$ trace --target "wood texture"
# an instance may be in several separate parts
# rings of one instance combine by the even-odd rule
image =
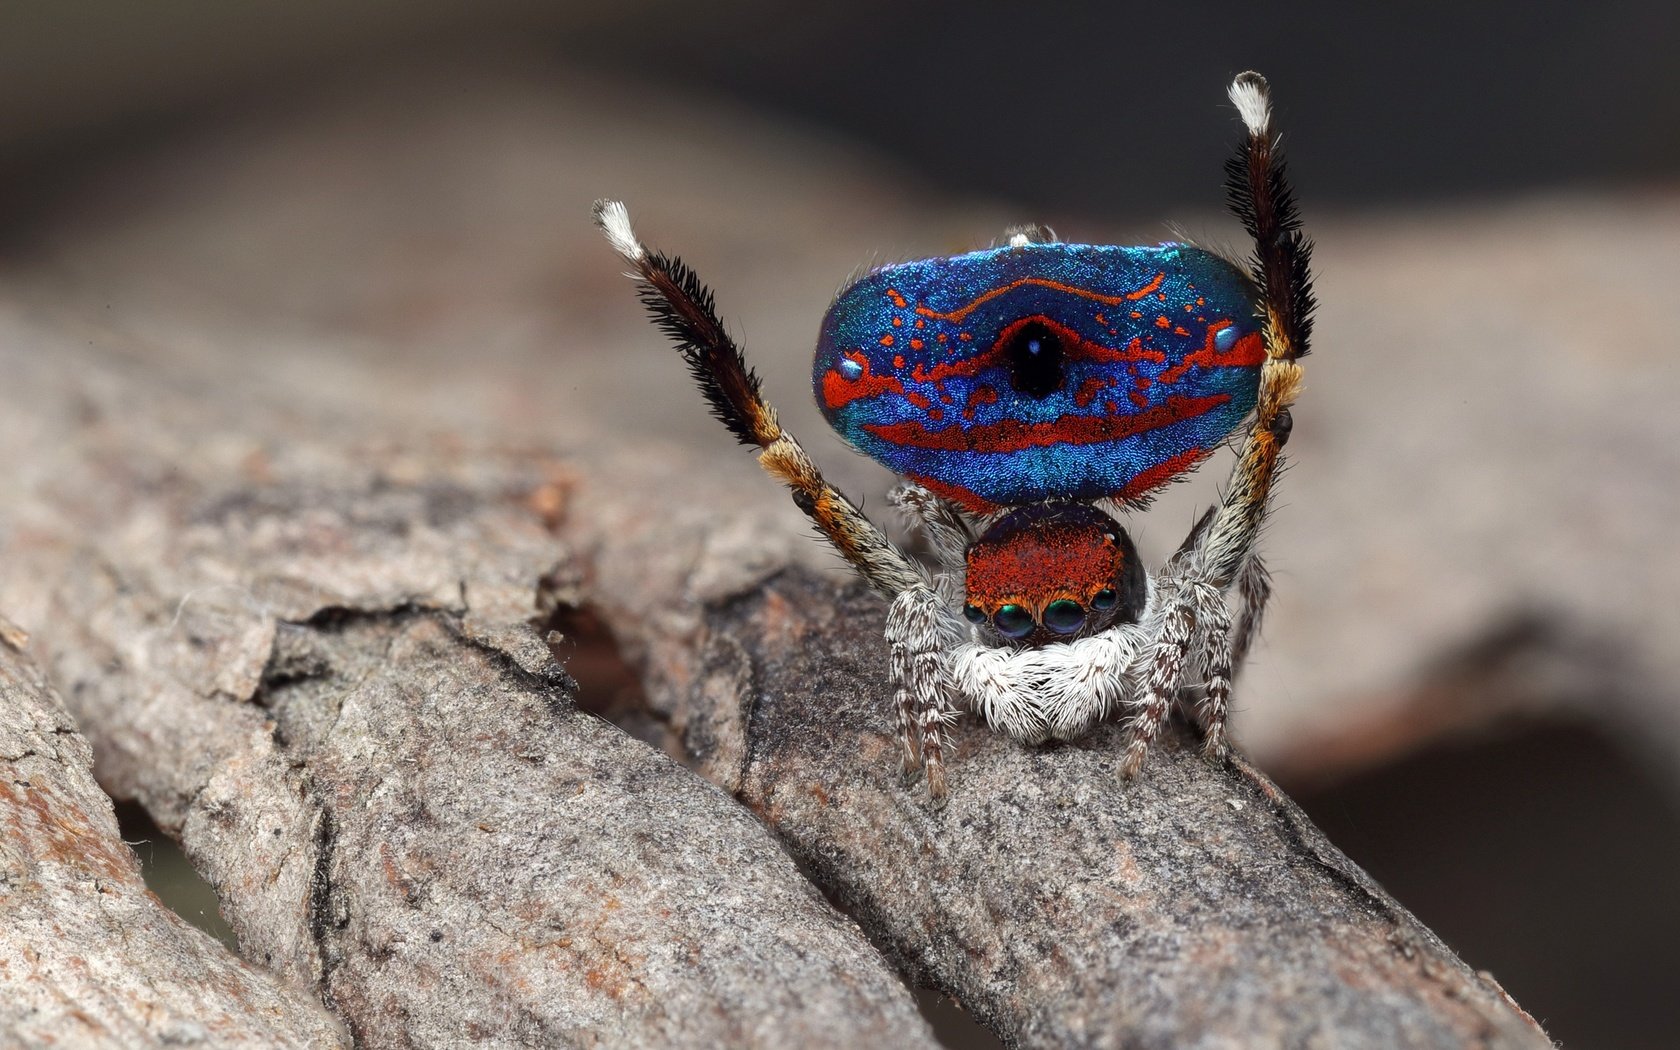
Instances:
[[[348,1036],[305,988],[289,987],[262,970],[242,962],[212,938],[176,916],[145,888],[136,856],[121,840],[111,803],[94,781],[91,750],[41,671],[28,654],[26,633],[0,617],[0,915],[0,1047],[137,1048],[179,1046],[347,1048]]]

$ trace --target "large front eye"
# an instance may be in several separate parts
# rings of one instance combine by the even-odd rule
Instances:
[[[1036,629],[1036,624],[1029,610],[1019,604],[1005,604],[994,614],[993,621],[997,630],[1006,637],[1017,639],[1030,635]]]
[[[1044,613],[1044,624],[1057,634],[1068,635],[1078,632],[1084,625],[1086,615],[1084,608],[1077,602],[1066,598],[1050,602]]]

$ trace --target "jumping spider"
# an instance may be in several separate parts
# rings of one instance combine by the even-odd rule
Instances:
[[[933,799],[944,798],[943,729],[963,707],[1021,742],[1076,738],[1117,710],[1131,714],[1122,773],[1134,777],[1181,694],[1192,707],[1210,757],[1224,756],[1231,678],[1257,632],[1270,587],[1254,546],[1289,431],[1311,327],[1310,252],[1272,135],[1267,82],[1244,72],[1228,88],[1247,132],[1226,167],[1229,204],[1256,244],[1252,259],[1241,263],[1188,244],[1124,247],[1061,243],[1041,231],[1016,231],[999,248],[878,268],[842,290],[823,321],[812,374],[819,407],[844,438],[906,479],[891,495],[938,562],[933,572],[905,553],[827,481],[761,396],[759,383],[717,317],[711,293],[681,260],[646,250],[636,237],[622,203],[598,201],[595,220],[634,272],[651,317],[678,346],[717,417],[792,491],[794,500],[863,579],[890,602],[886,631],[905,768],[923,767]],[[1224,494],[1159,572],[1148,574],[1114,512],[1141,508],[1155,491],[1208,456],[1253,414]],[[1234,586],[1240,610],[1233,619],[1227,597]]]

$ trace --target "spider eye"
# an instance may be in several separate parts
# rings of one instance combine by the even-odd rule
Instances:
[[[1092,608],[1100,612],[1106,612],[1113,609],[1118,604],[1118,592],[1113,588],[1104,588],[1095,595],[1091,602]]]
[[[1060,599],[1050,603],[1044,613],[1044,624],[1059,634],[1073,634],[1080,630],[1084,624],[1086,616],[1084,608],[1077,602],[1069,599]]]
[[[964,607],[963,613],[966,619],[972,623],[979,624],[984,623],[986,619],[984,611],[974,604],[969,604]]]
[[[1030,612],[1023,606],[1011,603],[1003,605],[994,616],[993,621],[997,630],[1007,637],[1016,639],[1025,637],[1035,630],[1036,624]]]

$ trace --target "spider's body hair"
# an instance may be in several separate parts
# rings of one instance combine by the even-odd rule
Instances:
[[[968,641],[951,652],[952,675],[959,694],[970,699],[974,711],[994,728],[1024,743],[1035,744],[1050,739],[1075,740],[1124,705],[1128,672],[1151,639],[1153,609],[1146,605],[1145,615],[1136,623],[1118,624],[1095,634],[1034,649],[1010,649]]]

